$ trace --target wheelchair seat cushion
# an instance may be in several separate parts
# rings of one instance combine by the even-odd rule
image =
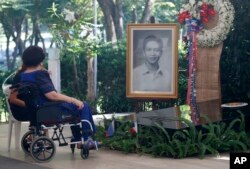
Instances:
[[[40,107],[37,112],[37,121],[38,123],[47,124],[56,124],[63,123],[78,122],[80,121],[80,117],[77,115],[71,110],[61,106],[63,105],[62,103],[64,102],[47,102],[47,103]]]

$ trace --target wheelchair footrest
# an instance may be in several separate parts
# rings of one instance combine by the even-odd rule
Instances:
[[[59,146],[67,146],[69,144],[67,143],[59,143]]]

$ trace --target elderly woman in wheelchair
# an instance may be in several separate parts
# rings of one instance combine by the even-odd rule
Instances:
[[[43,50],[37,46],[29,46],[23,53],[22,57],[23,65],[22,69],[17,72],[13,80],[11,90],[11,94],[9,100],[13,114],[18,116],[19,110],[26,120],[30,120],[30,130],[23,137],[21,143],[24,152],[31,155],[36,162],[46,162],[51,160],[55,153],[56,148],[53,140],[57,140],[59,142],[59,146],[70,145],[73,154],[74,153],[75,145],[81,150],[80,154],[83,159],[87,158],[89,154],[89,149],[97,149],[101,144],[93,140],[92,137],[96,130],[93,120],[91,110],[87,103],[66,95],[56,92],[48,71],[43,68],[42,63],[45,57]],[[70,142],[65,141],[68,139],[63,136],[63,127],[69,126],[72,132],[72,136]],[[46,130],[54,128],[54,133],[50,139],[46,134]]]

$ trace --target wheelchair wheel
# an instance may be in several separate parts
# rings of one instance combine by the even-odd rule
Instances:
[[[34,131],[30,131],[26,132],[23,136],[21,140],[21,144],[22,150],[23,150],[25,154],[30,155],[30,144],[31,146],[33,139],[34,141]]]
[[[52,139],[49,138],[45,136],[41,136],[41,137],[36,138],[31,145],[30,149],[32,158],[37,162],[48,162],[52,159],[56,152],[56,147]]]
[[[81,149],[80,154],[82,158],[83,159],[87,159],[89,155],[89,150],[87,146],[85,145],[83,145]]]

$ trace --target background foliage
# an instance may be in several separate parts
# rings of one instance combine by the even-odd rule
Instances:
[[[250,68],[249,70],[250,64],[250,33],[248,30],[248,26],[250,23],[249,16],[250,18],[250,1],[239,0],[231,1],[234,6],[235,12],[234,28],[224,43],[224,45],[221,57],[221,80],[222,98],[222,102],[242,101],[250,103]],[[250,110],[248,105],[248,112]]]

